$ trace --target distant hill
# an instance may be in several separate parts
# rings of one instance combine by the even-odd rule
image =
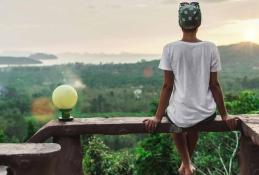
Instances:
[[[230,66],[232,65],[232,66],[236,65],[243,64],[242,66],[249,66],[250,68],[255,66],[259,66],[259,45],[249,42],[243,42],[241,43],[224,46],[219,46],[219,48],[222,59],[223,64]]]
[[[225,72],[230,75],[234,77],[242,77],[245,75],[252,77],[257,76],[259,71],[259,45],[254,43],[248,42],[242,42],[240,43],[223,46],[219,46],[219,50],[220,52],[223,70],[223,72]]]
[[[38,60],[35,60],[31,58],[25,57],[16,57],[4,56],[0,56],[0,64],[5,65],[18,65],[33,64],[41,64],[42,62]]]
[[[57,59],[58,57],[56,55],[43,53],[34,53],[36,54],[32,54],[28,57],[36,60],[40,60],[53,59]]]

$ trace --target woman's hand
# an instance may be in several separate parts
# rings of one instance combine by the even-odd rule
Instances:
[[[226,121],[227,126],[232,130],[235,130],[237,127],[238,122],[239,118],[237,117],[230,117],[227,115],[226,115],[221,118],[223,119],[221,120]]]
[[[146,130],[149,132],[154,132],[157,126],[161,121],[159,119],[155,118],[151,119],[147,119],[143,120],[143,122],[145,125]]]

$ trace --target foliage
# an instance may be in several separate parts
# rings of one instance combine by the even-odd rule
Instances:
[[[228,175],[237,174],[239,170],[236,153],[238,147],[239,141],[239,137],[237,132],[231,132],[229,133],[202,133],[200,137],[198,145],[196,150],[194,153],[193,160],[196,165],[198,168],[198,172],[205,175],[210,174],[215,175],[219,174],[220,175]]]
[[[144,139],[147,136],[144,134],[128,134],[126,135],[104,135],[100,136],[106,145],[111,148],[115,151],[126,148],[133,148],[135,147],[137,142]]]
[[[26,142],[31,136],[33,136],[39,128],[40,127],[36,127],[38,126],[37,121],[34,120],[36,119],[31,118],[27,118],[26,122],[27,124],[27,131],[26,136],[24,141]]]
[[[84,167],[86,167],[89,169],[85,171],[88,171],[91,175],[95,175],[104,174],[104,167],[105,167],[104,163],[106,155],[108,151],[108,147],[107,146],[103,144],[102,140],[101,140],[97,137],[93,137],[89,142],[89,144],[87,148],[86,148],[84,160],[83,161]]]
[[[179,164],[179,158],[175,155],[177,155],[175,148],[172,143],[171,139],[170,134],[149,134],[151,135],[143,140],[144,141],[139,142],[135,149],[135,161],[134,165],[135,169],[135,173],[138,175],[155,175],[159,174],[168,175],[176,175],[177,173],[176,168]]]
[[[259,99],[256,95],[255,92],[251,91],[242,91],[233,101],[227,102],[226,101],[226,106],[228,109],[229,113],[234,114],[245,114],[253,112],[251,111],[255,111],[259,110]]]
[[[5,136],[5,142],[20,142],[24,140],[24,138],[26,130],[26,125],[25,120],[20,112],[20,110],[16,108],[15,108],[8,109],[3,112],[0,117],[1,125],[3,127],[1,127],[4,132]]]
[[[5,136],[3,130],[0,129],[0,143],[4,143],[5,141]]]
[[[158,104],[157,100],[155,100],[157,101],[153,100],[150,105],[151,106],[150,111],[151,114],[154,115],[155,115],[157,110]]]
[[[126,151],[122,152],[112,152],[103,142],[99,137],[93,136],[89,141],[88,145],[85,149],[85,154],[83,162],[84,168],[85,173],[91,175],[114,175],[116,174],[131,175],[133,170],[132,163],[131,164],[132,156]]]

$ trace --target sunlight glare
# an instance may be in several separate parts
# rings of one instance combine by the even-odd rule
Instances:
[[[244,39],[247,41],[255,41],[257,37],[257,33],[255,29],[249,29],[251,30],[247,30],[244,35]]]

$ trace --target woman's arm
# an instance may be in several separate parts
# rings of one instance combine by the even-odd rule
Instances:
[[[219,113],[220,113],[222,120],[226,121],[228,126],[231,130],[235,129],[237,125],[237,118],[231,118],[228,116],[226,108],[225,109],[223,94],[220,84],[218,80],[217,72],[211,72],[210,75],[210,79],[209,86],[212,93],[214,99],[217,105]]]
[[[174,76],[172,71],[164,71],[164,82],[161,89],[160,98],[156,114],[155,118],[159,121],[163,120],[162,119],[165,114],[165,110],[167,107],[168,106],[170,97],[173,89],[174,83]]]
[[[219,82],[218,79],[217,72],[211,72],[210,75],[210,79],[209,86],[213,96],[214,100],[216,103],[220,114],[222,118],[222,119],[226,117],[227,115],[227,113],[224,103],[223,93]]]
[[[146,119],[143,121],[145,124],[146,128],[149,132],[153,132],[158,124],[159,123],[160,123],[165,113],[165,110],[169,103],[169,100],[173,89],[174,83],[174,75],[172,71],[166,71],[165,69],[164,74],[164,81],[161,90],[159,104],[154,119]]]

